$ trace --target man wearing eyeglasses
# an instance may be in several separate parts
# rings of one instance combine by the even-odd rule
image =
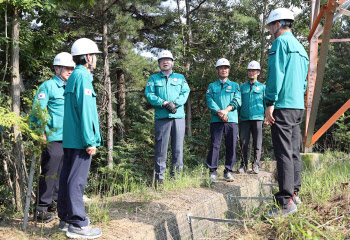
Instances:
[[[185,132],[185,119],[184,104],[186,103],[190,90],[189,86],[185,78],[182,74],[174,73],[172,69],[174,65],[174,59],[172,53],[167,50],[159,52],[158,59],[159,67],[161,72],[150,76],[146,86],[145,93],[146,97],[150,104],[154,106],[155,110],[155,181],[156,179],[155,187],[163,184],[164,175],[166,171],[166,161],[169,138],[171,136],[172,159],[171,176],[175,177],[176,171],[179,175],[183,167],[183,144]]]

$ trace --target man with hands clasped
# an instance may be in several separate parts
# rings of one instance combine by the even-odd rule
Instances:
[[[211,123],[210,127],[211,139],[211,144],[207,159],[207,166],[210,172],[210,180],[215,183],[216,179],[220,148],[223,132],[225,136],[226,156],[224,176],[227,181],[233,181],[232,170],[236,160],[236,150],[235,152],[238,129],[238,109],[241,104],[241,92],[238,84],[229,80],[228,78],[230,70],[230,64],[228,60],[223,57],[216,62],[216,71],[219,77],[219,79],[209,85],[206,95],[207,105],[211,112]]]
[[[174,65],[174,59],[172,53],[167,50],[159,52],[158,59],[159,67],[161,72],[150,76],[146,86],[145,93],[146,97],[150,104],[154,106],[155,110],[155,176],[156,184],[155,186],[163,184],[164,175],[166,171],[166,161],[169,139],[171,135],[171,139],[172,157],[171,176],[175,178],[175,166],[177,166],[177,171],[179,174],[183,167],[183,144],[185,132],[185,117],[184,106],[190,93],[190,89],[186,80],[182,74],[175,73],[172,69]]]

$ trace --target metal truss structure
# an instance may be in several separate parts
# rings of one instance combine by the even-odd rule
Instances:
[[[346,110],[350,108],[350,99],[314,134],[315,125],[319,104],[326,63],[328,52],[328,47],[330,42],[348,42],[350,39],[331,39],[331,31],[333,22],[342,15],[350,16],[350,11],[346,10],[350,5],[350,0],[328,0],[328,3],[324,4],[320,11],[320,0],[311,0],[311,20],[310,26],[311,30],[307,40],[310,42],[310,49],[309,56],[310,60],[308,76],[308,83],[305,102],[306,107],[305,130],[303,144],[303,152],[311,152],[312,148],[311,147]],[[320,22],[325,14],[325,19],[324,26],[320,28]],[[318,44],[321,43],[320,52],[318,56]],[[323,35],[322,40],[318,40],[322,33]]]

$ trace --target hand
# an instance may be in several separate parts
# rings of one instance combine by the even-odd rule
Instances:
[[[164,101],[162,106],[165,107],[169,102],[168,101]]]
[[[227,122],[228,120],[227,111],[223,110],[219,110],[217,113],[220,118],[223,122]],[[226,111],[226,115],[225,113]]]
[[[96,154],[97,148],[96,150],[96,146],[91,146],[93,147],[86,148],[86,152],[90,155],[92,156]]]
[[[273,117],[274,105],[270,105],[272,106],[268,106],[265,111],[265,119],[264,124],[267,125],[273,125],[275,123],[275,119]]]
[[[173,114],[175,114],[177,111],[175,103],[171,101],[172,102],[168,102],[165,106],[166,109]]]
[[[42,141],[41,140],[40,145],[48,144],[47,143],[47,138],[45,134],[41,134],[43,135],[40,135],[40,137]]]
[[[44,142],[45,140],[46,142],[47,138],[45,134],[43,134],[40,136]]]

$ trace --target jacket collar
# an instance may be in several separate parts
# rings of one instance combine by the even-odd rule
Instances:
[[[79,69],[83,71],[86,71],[87,75],[88,74],[90,82],[94,81],[93,80],[93,78],[91,74],[87,69],[86,67],[82,65],[79,65],[75,67],[74,71]]]
[[[221,84],[221,80],[219,78],[216,82],[216,85],[220,85]],[[227,79],[224,85],[229,85],[229,83],[232,82],[228,79]]]
[[[259,82],[257,79],[253,84],[253,85],[257,85]],[[250,82],[249,78],[247,81],[247,82],[250,86],[251,85]]]
[[[59,79],[56,75],[55,77],[54,75],[53,80],[55,80],[55,84],[56,83],[58,87],[63,87],[64,85],[63,81],[62,83],[63,80]]]

